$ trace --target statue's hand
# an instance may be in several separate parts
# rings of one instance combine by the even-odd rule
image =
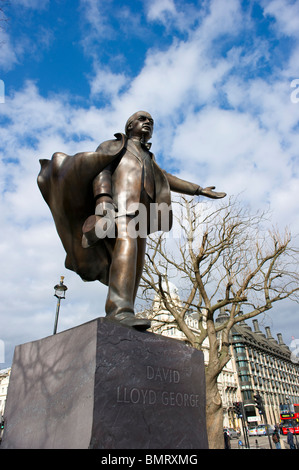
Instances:
[[[115,233],[114,229],[115,223],[115,212],[117,212],[117,207],[112,198],[105,196],[98,200],[96,205],[95,214],[88,217],[85,221],[82,228],[82,239],[81,244],[83,248],[88,248],[97,244],[100,239],[107,237],[115,237]]]
[[[198,195],[202,195],[213,199],[217,199],[224,198],[226,195],[226,193],[222,192],[217,192],[213,191],[215,188],[215,186],[213,186],[204,188],[199,187],[196,193]]]
[[[114,214],[118,210],[116,205],[113,200],[113,199],[107,196],[102,196],[98,201],[96,207],[95,214],[99,216],[110,216],[114,217],[115,216],[111,214]]]

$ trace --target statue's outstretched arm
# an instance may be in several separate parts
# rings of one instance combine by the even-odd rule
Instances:
[[[192,183],[179,178],[168,173],[165,170],[164,173],[169,183],[170,187],[172,191],[184,194],[191,195],[200,195],[211,198],[216,199],[222,198],[226,196],[226,193],[222,192],[214,192],[215,187],[213,186],[203,188],[197,184]]]

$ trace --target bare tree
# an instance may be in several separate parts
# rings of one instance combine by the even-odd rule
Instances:
[[[249,209],[241,206],[232,198],[226,203],[214,204],[198,204],[198,200],[182,197],[178,203],[179,208],[175,233],[176,239],[167,239],[164,233],[149,237],[147,259],[141,285],[143,298],[153,299],[153,294],[160,300],[163,309],[170,313],[168,324],[163,318],[163,328],[175,326],[185,334],[186,340],[191,346],[200,350],[204,340],[208,337],[209,347],[209,358],[206,368],[206,407],[208,435],[210,448],[223,448],[223,418],[222,403],[217,384],[217,378],[230,358],[229,349],[229,336],[231,328],[238,322],[254,317],[272,308],[274,303],[288,298],[298,301],[299,284],[298,263],[298,250],[292,246],[291,234],[286,230],[282,236],[277,230],[265,228],[269,225],[266,213],[251,214]],[[186,318],[190,310],[197,312],[199,320],[199,329],[195,330],[189,327]],[[223,307],[229,311],[229,319],[224,323],[215,323],[216,315]],[[169,284],[172,279],[179,288],[180,302],[173,297]],[[221,331],[221,342],[218,340]]]

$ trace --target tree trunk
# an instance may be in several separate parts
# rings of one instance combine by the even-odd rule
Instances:
[[[208,371],[206,374],[206,414],[207,430],[209,446],[209,449],[224,449],[223,424],[223,415],[222,402],[220,394],[218,390],[217,383],[217,377],[210,377]]]

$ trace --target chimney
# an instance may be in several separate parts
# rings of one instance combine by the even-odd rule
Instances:
[[[279,333],[277,334],[278,340],[279,345],[280,345],[284,346],[285,344],[283,340],[282,335],[283,334]]]
[[[270,328],[271,327],[267,326],[265,327],[266,333],[266,335],[268,339],[273,339]]]
[[[268,326],[266,327],[265,328],[266,332],[266,336],[268,340],[274,342],[276,345],[277,343],[277,342],[273,337],[271,333],[270,327]]]
[[[263,335],[264,334],[260,331],[258,321],[259,320],[255,319],[253,321],[254,333],[261,334]]]
[[[243,320],[241,321],[237,324],[240,324],[238,325],[248,330],[252,331],[250,325],[249,325],[244,321],[246,320]]]
[[[220,310],[220,312],[217,318],[216,317],[216,322],[218,323],[222,323],[226,322],[229,318],[229,313],[222,307]]]
[[[290,353],[290,349],[289,348],[284,342],[282,338],[282,334],[280,333],[277,334],[279,346],[282,347],[284,352],[289,353]]]

